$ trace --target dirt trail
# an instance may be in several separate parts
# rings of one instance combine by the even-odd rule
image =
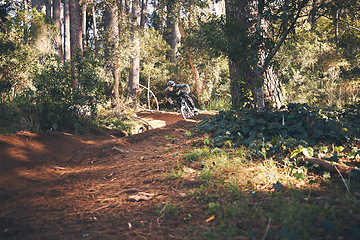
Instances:
[[[193,119],[184,121],[179,114],[167,113],[142,113],[138,115],[154,128],[141,134],[121,138],[110,135],[74,135],[63,133],[38,133],[24,132],[13,135],[0,135],[0,239],[161,239],[184,238],[190,235],[186,227],[199,221],[203,224],[203,214],[198,214],[193,201],[187,194],[186,190],[197,184],[191,174],[181,182],[166,181],[163,176],[175,168],[180,158],[179,154],[189,151],[197,138],[190,138],[184,134],[201,120],[203,115],[197,116]],[[170,198],[173,204],[182,204],[186,208],[192,209],[192,218],[180,222],[180,218],[172,219],[161,211]]]

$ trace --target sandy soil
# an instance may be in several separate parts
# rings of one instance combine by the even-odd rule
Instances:
[[[188,194],[188,190],[198,185],[194,177],[190,175],[182,181],[171,181],[164,179],[164,175],[176,168],[179,155],[191,149],[195,139],[187,137],[185,133],[204,117],[200,115],[185,122],[178,113],[143,113],[138,115],[150,124],[152,129],[143,133],[126,137],[116,137],[112,135],[74,135],[56,132],[23,132],[12,135],[0,135],[0,239],[183,239],[190,236],[195,236],[197,232],[189,232],[188,227],[192,225],[205,225],[205,217],[201,209]],[[173,217],[165,212],[165,204],[180,205],[190,214],[180,211],[184,216]]]

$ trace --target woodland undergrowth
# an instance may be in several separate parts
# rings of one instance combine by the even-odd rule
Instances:
[[[266,239],[359,239],[360,233],[359,219],[360,215],[360,180],[359,175],[360,157],[358,104],[349,105],[341,112],[325,112],[320,109],[311,107],[305,104],[291,104],[278,111],[258,112],[247,110],[222,112],[209,118],[204,118],[193,130],[186,133],[187,137],[206,136],[200,139],[194,138],[193,149],[175,155],[178,159],[178,167],[164,177],[168,181],[194,178],[200,185],[189,192],[202,208],[207,222],[202,228],[190,227],[189,231],[204,239]],[[191,217],[191,209],[181,209],[187,219]],[[339,172],[340,166],[346,166],[349,171],[344,173]],[[321,161],[328,162],[332,169],[324,168]],[[319,159],[320,163],[312,163],[309,159]]]

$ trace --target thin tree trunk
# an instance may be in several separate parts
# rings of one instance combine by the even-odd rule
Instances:
[[[125,0],[120,0],[118,1],[119,17],[119,39],[121,39],[124,29],[124,18],[126,11]]]
[[[142,29],[145,27],[146,19],[147,8],[148,0],[142,0],[141,11],[141,16],[140,25]]]
[[[82,7],[82,42],[83,48],[85,48],[87,44],[86,33],[86,29],[87,31],[86,27],[87,11],[87,6],[86,2],[83,2]]]
[[[70,36],[70,0],[63,0],[64,4],[64,10],[63,8],[64,14],[64,54],[64,60],[65,62],[70,60],[71,58]]]
[[[140,21],[141,16],[140,15],[140,0],[135,0],[133,1],[132,12],[132,18],[133,20],[131,32],[131,37],[133,44],[133,55],[131,59],[131,66],[129,76],[129,84],[131,96],[132,96],[136,101],[138,96],[137,95],[139,90],[140,70],[140,37],[139,33]]]
[[[82,29],[81,12],[81,8],[79,2],[79,0],[70,0],[70,32],[71,52],[71,57],[73,57],[77,54],[82,53],[83,48],[82,41]]]
[[[188,58],[189,62],[192,72],[195,85],[195,92],[198,99],[200,99],[201,93],[199,77],[199,74],[197,69],[194,63],[192,54],[191,53],[191,49],[188,47],[186,47],[186,54]],[[185,37],[185,33],[183,29],[182,24],[183,23],[179,22],[179,29],[181,34],[181,38],[183,38]]]
[[[52,10],[51,12],[52,8],[52,5],[51,0],[45,0],[46,9],[45,11],[47,16],[52,17]]]
[[[56,39],[55,47],[61,60],[63,61],[63,52],[62,43],[61,24],[61,0],[54,0],[53,3],[53,16],[54,22],[59,31],[57,36]]]
[[[278,109],[284,105],[285,103],[285,98],[281,90],[281,86],[277,76],[274,72],[273,68],[271,66],[265,71],[264,76],[264,85],[263,83],[264,88],[263,93],[264,91],[264,98],[265,102],[269,103],[273,107]]]
[[[82,54],[83,49],[82,42],[82,29],[81,12],[81,8],[79,2],[79,0],[70,0],[70,34],[71,52],[71,56],[72,60],[76,55],[81,54]],[[75,73],[76,63],[73,59],[72,63],[73,76],[72,83],[74,88],[78,88],[78,80],[76,75]]]
[[[96,54],[97,54],[97,49],[98,45],[97,47],[98,43],[97,45],[98,33],[97,25],[96,16],[95,7],[93,4],[92,9],[93,26],[94,36],[94,42]]]
[[[27,10],[28,10],[28,0],[23,0],[24,9]]]
[[[181,42],[181,36],[178,23],[179,8],[178,4],[176,0],[169,0],[168,3],[168,8],[169,12],[168,17],[169,24],[171,28],[171,35],[170,44],[172,49],[172,53],[170,56],[170,62],[174,62],[175,59],[178,53],[178,49],[180,48]]]
[[[108,40],[105,50],[105,56],[108,63],[108,67],[111,71],[113,75],[114,81],[115,108],[119,109],[120,105],[119,85],[120,81],[119,77],[120,61],[114,53],[116,53],[118,47],[119,27],[118,16],[119,10],[117,4],[108,4],[105,9],[104,16],[104,28],[105,28]]]
[[[165,28],[166,26],[166,20],[167,10],[167,6],[164,4],[159,10],[160,23],[159,30],[160,35],[163,37]]]

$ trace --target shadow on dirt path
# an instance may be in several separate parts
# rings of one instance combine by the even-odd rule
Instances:
[[[35,133],[25,132],[11,135],[7,134],[0,136],[0,239],[161,239],[178,238],[183,239],[191,235],[186,229],[190,225],[203,220],[192,200],[186,193],[186,188],[197,184],[190,175],[187,182],[166,181],[163,176],[170,173],[176,167],[182,153],[190,151],[193,143],[202,136],[188,138],[184,132],[191,130],[205,115],[200,115],[184,122],[179,114],[167,113],[142,113],[138,116],[149,122],[153,129],[140,134],[124,137],[115,137],[111,135],[73,135],[64,133],[44,132]],[[181,205],[186,209],[191,209],[193,217],[188,221],[179,221],[183,218],[170,219],[158,214],[159,209],[166,205],[170,198],[173,204]]]

